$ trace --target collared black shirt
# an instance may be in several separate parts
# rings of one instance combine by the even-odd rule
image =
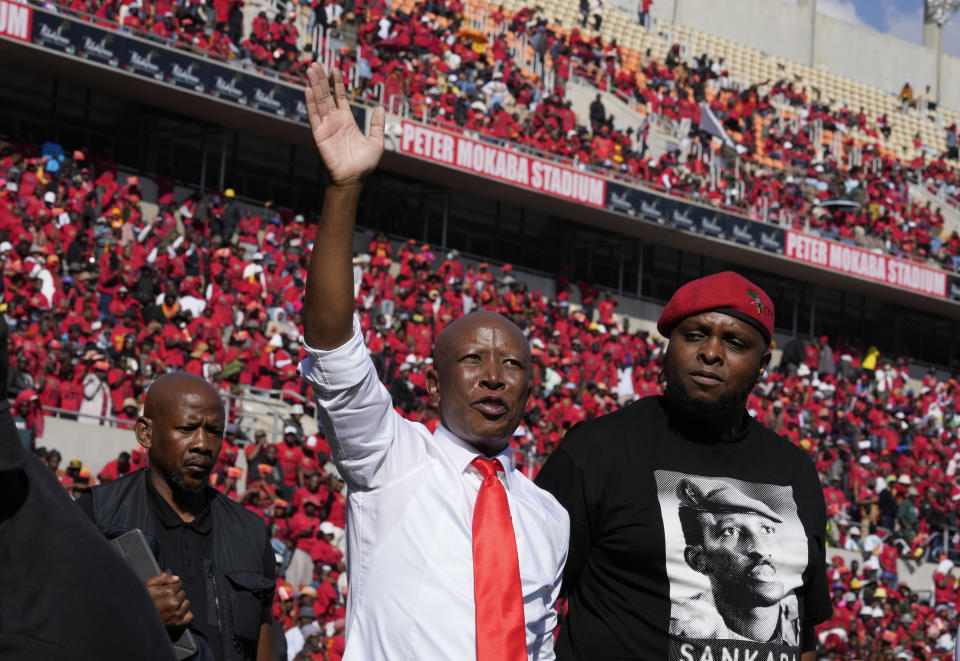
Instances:
[[[162,525],[156,527],[157,538],[160,554],[158,561],[162,569],[181,578],[194,618],[190,629],[198,630],[205,638],[218,658],[221,647],[216,598],[213,591],[214,586],[210,576],[212,571],[213,539],[212,531],[213,523],[210,505],[212,498],[209,492],[204,506],[191,523],[183,521],[156,490],[148,476],[146,485],[157,521]]]
[[[162,570],[181,578],[194,618],[189,629],[200,633],[206,640],[216,659],[222,658],[222,644],[220,632],[220,618],[230,617],[225,611],[230,605],[218,603],[213,576],[213,520],[211,504],[217,492],[209,487],[205,490],[206,502],[192,522],[183,521],[157,491],[148,474],[144,480],[158,524],[155,528],[157,539],[148,539],[155,551],[159,551],[158,562]],[[264,576],[273,577],[275,560],[272,549],[267,543],[264,550],[263,567]],[[91,519],[95,520],[92,494],[86,492],[76,502]],[[264,600],[263,609],[267,613],[272,607],[272,600]]]

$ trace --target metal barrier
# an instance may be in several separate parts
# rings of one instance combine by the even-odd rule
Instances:
[[[274,438],[279,438],[289,414],[289,406],[285,400],[290,400],[303,405],[305,409],[313,410],[313,401],[299,393],[277,389],[265,389],[246,385],[242,394],[223,392],[219,393],[224,405],[226,418],[229,422],[233,416],[237,425],[252,421],[255,425],[273,433]],[[97,426],[120,427],[131,427],[134,421],[120,418],[110,415],[98,415],[44,405],[42,409],[45,414],[56,418],[78,420],[92,420]],[[244,406],[245,403],[267,409],[264,411],[256,411]]]
[[[42,411],[51,417],[76,420],[85,419],[95,420],[98,427],[99,426],[118,427],[122,425],[127,426],[132,426],[133,421],[119,418],[107,415],[99,415],[83,413],[77,411],[48,406],[42,406]]]

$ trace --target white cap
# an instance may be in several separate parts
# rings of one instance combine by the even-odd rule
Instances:
[[[12,250],[12,244],[8,241],[2,241],[4,242],[0,242],[0,252],[4,252]]]
[[[295,403],[297,404],[292,405],[290,409],[290,414],[299,414],[301,415],[305,413],[303,405],[299,403]]]
[[[325,521],[320,524],[319,529],[321,533],[326,534],[334,534],[335,528],[333,524],[329,521]]]
[[[316,435],[312,435],[306,438],[305,445],[308,447],[313,448],[317,447],[318,443],[318,439]]]
[[[55,203],[56,199],[56,193],[53,191],[47,191],[44,195],[44,202],[51,204]]]
[[[298,434],[298,431],[296,427],[292,425],[288,425],[284,427],[283,433],[286,434],[290,433],[294,434]]]
[[[254,253],[252,259],[255,261],[264,259],[264,255],[263,253],[258,251]]]

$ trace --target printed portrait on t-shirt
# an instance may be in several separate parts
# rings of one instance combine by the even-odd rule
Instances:
[[[659,470],[655,474],[665,534],[666,559],[671,601],[669,661],[699,661],[705,658],[718,659],[799,660],[801,619],[796,590],[802,586],[802,576],[807,564],[807,542],[791,487],[748,482],[722,477],[710,477]]]

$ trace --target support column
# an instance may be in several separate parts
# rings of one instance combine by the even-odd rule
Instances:
[[[226,189],[225,182],[226,158],[227,146],[226,144],[227,140],[226,132],[221,132],[221,153],[219,179],[219,190],[221,193]]]
[[[206,145],[206,138],[207,136],[206,131],[201,131],[201,144],[200,148],[201,152],[201,163],[200,182],[199,189],[201,194],[205,193],[206,187],[207,152]]]
[[[636,295],[641,298],[643,294],[644,249],[644,245],[642,241],[638,241],[636,244],[638,271],[637,269],[637,288]]]
[[[449,189],[444,190],[443,207],[442,223],[441,246],[444,252],[447,250],[448,233],[448,223],[449,209],[450,193]]]

